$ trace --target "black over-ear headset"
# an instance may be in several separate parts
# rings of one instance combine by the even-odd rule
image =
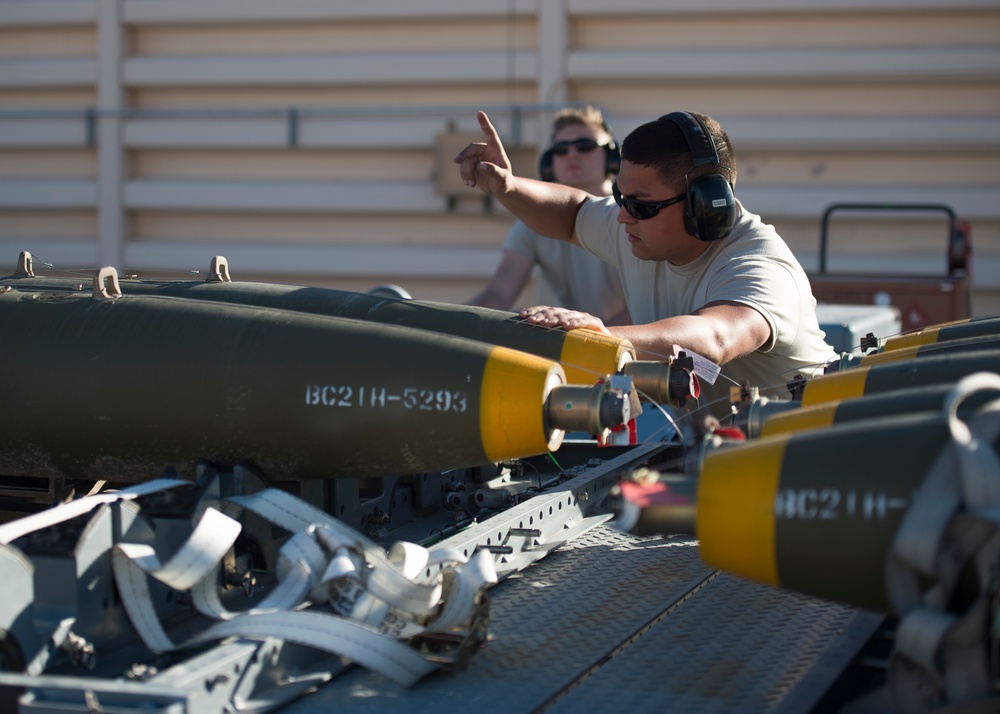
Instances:
[[[688,182],[684,219],[687,232],[702,241],[720,240],[728,236],[736,222],[737,212],[732,184],[720,173],[710,173]],[[662,116],[660,120],[671,121],[680,128],[692,153],[694,167],[709,164],[719,165],[719,157],[713,138],[699,118],[688,112],[678,111]]]
[[[605,153],[606,167],[606,174],[618,174],[621,162],[620,151],[615,140],[613,132],[607,121],[602,121],[602,126],[609,136],[609,143],[603,147]],[[541,155],[539,163],[539,174],[542,180],[552,182],[556,181],[555,175],[552,166],[553,151],[550,148]]]

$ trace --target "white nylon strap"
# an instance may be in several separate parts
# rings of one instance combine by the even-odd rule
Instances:
[[[123,500],[130,500],[151,493],[190,484],[188,482],[172,479],[158,479],[123,489],[117,492],[99,494],[85,497],[0,525],[0,543],[5,545],[29,533],[56,525],[89,512],[98,505]]]
[[[948,632],[943,643],[942,652],[945,664],[945,687],[951,701],[970,701],[982,696],[986,692],[995,691],[994,678],[990,670],[990,657],[986,653],[983,641],[989,639],[983,635],[993,627],[992,596],[983,596],[963,615],[960,622]],[[1000,704],[995,698],[994,705]]]
[[[346,543],[352,543],[365,552],[382,553],[381,547],[323,511],[279,489],[268,489],[246,496],[232,497],[227,500],[257,514],[291,533],[319,524],[325,525]]]
[[[375,567],[368,572],[367,588],[370,593],[395,608],[410,613],[416,617],[425,617],[430,615],[440,599],[441,593],[440,578],[435,576],[433,581],[426,584],[418,583],[407,577],[406,572],[413,572],[415,577],[419,577],[425,569],[429,559],[426,549],[413,543],[402,544],[398,543],[392,546],[389,557],[379,553],[373,556]]]
[[[454,551],[445,551],[446,558],[432,554],[434,577],[441,590],[443,603],[432,617],[424,618],[402,609],[386,607],[387,603],[365,590],[357,579],[344,578],[330,582],[330,604],[335,612],[368,623],[397,638],[408,638],[427,633],[445,632],[466,626],[476,610],[478,593],[498,581],[494,561],[488,551],[478,551],[467,563],[463,563],[464,557]]]
[[[917,491],[896,535],[896,542],[893,549],[896,556],[909,567],[925,575],[933,575],[935,557],[939,550],[939,544],[948,523],[961,504],[962,500],[959,483],[954,476],[959,465],[953,445],[949,444],[940,453]]]
[[[286,528],[320,519],[322,524],[315,528],[317,538],[334,554],[323,580],[327,587],[330,604],[336,612],[373,625],[395,637],[406,638],[426,632],[441,632],[460,626],[471,618],[479,591],[498,580],[492,555],[484,551],[477,553],[471,561],[453,548],[430,551],[416,544],[403,542],[394,544],[387,554],[380,547],[346,528],[338,521],[331,522],[329,515],[285,494],[265,491],[254,495],[231,500]],[[453,576],[448,595],[441,606],[444,578],[449,571]],[[351,548],[365,548],[364,555],[368,563],[360,563]]]
[[[972,394],[985,390],[1000,391],[1000,374],[983,372],[969,375],[961,379],[945,398],[944,408],[953,440],[959,446],[958,455],[961,465],[962,492],[968,508],[987,507],[1000,504],[1000,459],[990,444],[996,436],[995,428],[987,430],[995,433],[977,435],[957,414],[959,406]],[[982,429],[986,424],[976,424]]]
[[[125,543],[118,544],[120,549],[134,551],[128,554],[132,563],[142,569],[149,575],[177,590],[187,590],[212,573],[235,542],[242,528],[239,522],[212,508],[207,508],[186,542],[167,563],[161,564],[152,547]],[[141,553],[146,548],[149,553]]]
[[[949,631],[957,622],[957,618],[953,616],[935,609],[915,608],[901,619],[896,634],[896,648],[926,672],[939,687],[943,682],[938,667],[937,660],[941,643]]]
[[[259,612],[292,609],[303,603],[317,582],[317,574],[323,567],[324,555],[305,531],[295,534],[281,549],[278,569],[282,573],[278,584],[251,612]],[[229,620],[241,613],[230,612],[219,600],[218,585],[215,578],[204,578],[192,590],[192,602],[199,612],[214,619]]]
[[[990,373],[976,373],[959,380],[944,401],[943,408],[953,440],[938,456],[917,492],[897,533],[887,563],[887,585],[892,602],[898,611],[903,612],[916,605],[920,598],[921,589],[916,573],[933,578],[940,573],[940,558],[942,539],[953,517],[964,506],[975,509],[1000,505],[1000,461],[989,445],[996,437],[997,427],[984,416],[973,419],[979,436],[957,416],[958,406],[971,395],[981,390],[1000,390],[1000,376]]]
[[[952,439],[936,460],[912,502],[893,543],[887,562],[886,583],[892,605],[901,617],[894,651],[917,666],[949,703],[984,696],[990,691],[992,678],[986,665],[988,657],[982,633],[988,630],[990,593],[982,591],[993,581],[997,554],[1000,550],[1000,462],[993,446],[1000,431],[1000,400],[981,407],[968,423],[958,418],[958,408],[969,395],[981,390],[1000,391],[1000,375],[980,372],[961,379],[947,395],[943,407]],[[976,565],[981,590],[975,603],[959,614],[947,611],[954,589],[970,558]],[[903,687],[913,675],[894,659],[890,667],[890,680]],[[920,581],[930,577],[931,587]]]
[[[276,637],[346,657],[407,687],[438,666],[401,640],[430,632],[441,632],[470,625],[482,588],[498,581],[492,557],[486,552],[477,553],[470,562],[454,549],[431,552],[415,543],[397,543],[388,551],[317,509],[282,491],[270,490],[229,500],[234,504],[254,512],[293,534],[281,548],[277,568],[278,584],[254,609],[244,612],[229,612],[219,599],[218,567],[239,534],[239,522],[209,507],[183,547],[164,565],[150,546],[123,542],[114,547],[113,568],[125,608],[144,642],[156,653],[177,648],[160,624],[149,593],[147,574],[177,589],[189,590],[200,613],[221,621],[179,647],[230,637]],[[337,612],[349,615],[353,620],[299,608],[311,602],[328,604]]]
[[[137,633],[149,649],[155,653],[169,652],[174,648],[174,644],[163,628],[152,604],[152,600],[145,571],[132,563],[127,550],[120,544],[113,549],[112,562],[113,572],[118,590],[124,607]]]
[[[240,523],[211,508],[207,508],[187,541],[164,566],[152,547],[146,544],[120,543],[115,545],[112,558],[113,571],[123,604],[138,634],[152,651],[160,653],[174,649],[174,644],[162,627],[153,605],[146,576],[151,576],[177,590],[188,590],[200,581],[209,580],[215,588],[216,567],[234,543],[241,529]]]
[[[318,529],[321,538],[328,539],[329,547],[346,543],[362,549],[375,567],[361,571],[365,590],[394,609],[409,613],[417,618],[431,615],[440,597],[441,587],[439,582],[423,583],[415,582],[405,575],[400,567],[409,568],[416,574],[430,562],[422,547],[415,544],[406,544],[395,549],[395,564],[380,546],[348,528],[324,512],[284,492],[270,489],[247,496],[228,499],[289,531],[320,523],[329,530]],[[352,608],[351,615],[370,622],[370,616],[363,615],[360,609]],[[408,558],[415,558],[412,565],[407,564]]]
[[[371,614],[364,614],[372,604],[363,602],[366,597],[374,597],[391,608],[408,613],[410,617],[425,618],[432,614],[441,595],[441,587],[436,571],[428,577],[424,573],[429,561],[429,555],[426,549],[416,544],[402,542],[392,545],[388,556],[380,549],[370,549],[363,553],[366,564],[362,567],[355,563],[351,575],[359,580],[366,594],[360,594],[348,611],[340,612],[372,623]],[[340,553],[341,558],[347,557],[354,544],[345,544],[338,534],[322,525],[316,527],[316,536],[331,552]],[[324,578],[325,589],[328,593],[331,587],[342,587],[333,583],[339,576],[335,568],[328,578]],[[345,592],[338,593],[338,601],[344,602]],[[338,567],[348,567],[342,559]]]
[[[406,644],[386,637],[371,627],[332,616],[310,611],[288,611],[278,613],[245,615],[214,626],[185,643],[189,645],[230,637],[260,638],[273,637],[308,646],[343,657],[382,674],[404,687],[408,687],[435,669],[435,665]]]
[[[356,562],[345,549],[338,549],[335,553],[334,557],[329,561],[327,568],[323,575],[323,581],[329,581],[343,577],[348,577],[360,579],[360,575],[358,571],[358,565]]]
[[[493,559],[488,551],[483,550],[475,553],[468,563],[461,567],[461,577],[449,577],[445,580],[451,587],[446,592],[444,607],[440,613],[430,624],[427,629],[428,632],[442,632],[461,627],[469,621],[473,614],[478,593],[498,580]],[[444,572],[448,575],[457,569],[453,567]]]

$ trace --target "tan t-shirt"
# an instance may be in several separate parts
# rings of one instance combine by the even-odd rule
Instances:
[[[786,384],[798,374],[808,378],[822,372],[823,365],[835,357],[834,349],[824,341],[825,333],[820,329],[816,314],[816,302],[804,270],[774,228],[736,203],[740,214],[729,237],[713,243],[701,257],[686,266],[676,266],[664,261],[643,261],[633,255],[623,226],[617,223],[618,206],[610,199],[595,199],[584,204],[577,215],[576,234],[583,245],[597,256],[618,265],[633,323],[643,324],[674,316],[688,314],[710,302],[723,300],[744,304],[757,310],[766,320],[771,330],[771,340],[757,351],[724,365],[714,387],[703,382],[701,406],[714,402],[725,408],[730,386],[746,383],[760,388],[761,395],[789,398]],[[712,409],[717,414],[726,409]]]
[[[516,221],[509,232],[503,246],[504,250],[511,250],[526,256],[539,267],[542,280],[539,288],[538,303],[584,311],[605,320],[612,318],[625,309],[625,298],[617,267],[600,260],[590,253],[564,241],[541,236],[530,229],[520,221]]]

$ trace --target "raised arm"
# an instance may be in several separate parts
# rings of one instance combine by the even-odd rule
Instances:
[[[586,192],[560,184],[515,176],[499,136],[484,111],[477,114],[485,141],[470,144],[453,159],[459,166],[460,174],[465,184],[493,196],[509,211],[524,222],[527,226],[541,235],[575,243],[575,221],[578,208],[591,196]]]

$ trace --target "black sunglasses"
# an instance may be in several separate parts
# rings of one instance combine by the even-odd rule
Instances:
[[[643,201],[622,195],[615,180],[612,186],[612,192],[615,200],[619,207],[624,207],[629,214],[634,218],[638,220],[646,220],[652,218],[658,214],[660,210],[674,204],[686,200],[686,194],[680,194],[664,201],[656,202],[651,202]]]
[[[558,141],[551,146],[550,151],[556,155],[565,155],[568,153],[570,146],[574,146],[579,153],[588,153],[603,145],[598,144],[596,140],[589,138],[581,138],[571,141]]]

